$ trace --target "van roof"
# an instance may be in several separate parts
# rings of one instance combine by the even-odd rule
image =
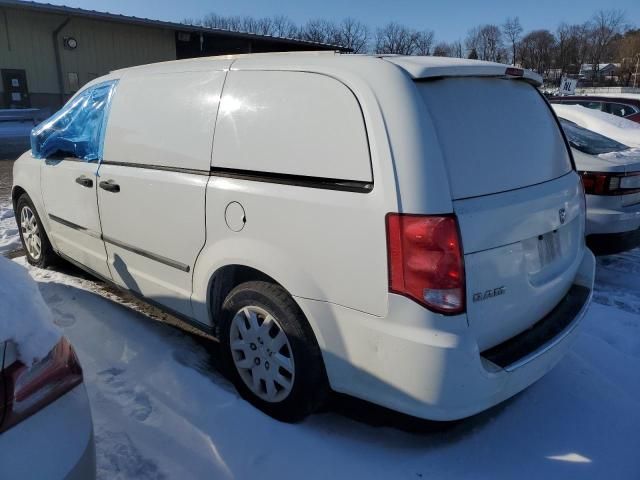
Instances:
[[[508,65],[492,62],[444,57],[421,56],[385,55],[363,55],[345,54],[335,51],[305,51],[303,52],[286,52],[264,53],[229,55],[179,60],[132,67],[111,72],[115,74],[123,74],[129,71],[136,71],[136,73],[170,71],[176,71],[188,69],[223,68],[229,68],[235,60],[251,60],[253,68],[260,68],[260,64],[264,63],[266,68],[274,66],[274,62],[283,67],[292,66],[303,63],[307,66],[315,64],[322,67],[338,61],[344,65],[344,60],[349,58],[358,59],[357,63],[365,62],[370,63],[384,61],[395,65],[403,70],[414,79],[424,79],[442,77],[479,76],[507,76]],[[516,68],[516,75],[536,85],[542,85],[542,79],[536,72]]]

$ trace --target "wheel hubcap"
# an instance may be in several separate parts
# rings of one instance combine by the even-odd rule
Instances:
[[[34,260],[38,260],[40,258],[42,251],[42,247],[40,235],[36,218],[34,213],[29,206],[25,206],[21,211],[21,229],[24,246],[29,254]]]
[[[242,309],[236,314],[231,323],[230,336],[231,353],[235,366],[243,381],[250,390],[261,399],[274,403],[284,400],[290,393],[293,387],[295,371],[292,351],[288,338],[274,316],[259,307],[249,306]]]

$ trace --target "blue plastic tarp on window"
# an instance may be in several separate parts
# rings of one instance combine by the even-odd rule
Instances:
[[[46,158],[54,156],[69,156],[89,161],[100,160],[102,156],[102,151],[108,107],[117,81],[109,81],[90,87],[73,98],[60,110],[32,130],[31,135],[31,145],[32,155],[36,158]]]

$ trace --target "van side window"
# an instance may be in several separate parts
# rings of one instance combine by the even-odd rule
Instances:
[[[216,126],[211,166],[215,168],[238,170],[243,172],[279,174],[368,182],[372,181],[371,163],[365,125],[359,103],[350,89],[336,79],[316,73],[282,71],[230,71],[225,84]]]
[[[109,81],[89,88],[82,92],[71,100],[60,110],[47,120],[43,122],[32,130],[31,139],[32,155],[36,158],[46,158],[55,155],[64,155],[90,161],[100,159],[102,154],[104,127],[108,110],[108,106],[116,85],[117,81]]]
[[[121,78],[110,112],[105,141],[104,161],[121,163],[204,171],[209,172],[214,125],[219,101],[226,72],[219,70],[141,74],[130,73]]]

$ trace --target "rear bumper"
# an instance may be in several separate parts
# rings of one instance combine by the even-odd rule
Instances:
[[[514,353],[513,346],[505,364],[489,351],[482,355],[468,327],[466,316],[444,317],[435,314],[400,296],[390,295],[389,315],[383,319],[329,303],[297,299],[316,330],[322,350],[330,383],[333,389],[413,416],[435,420],[453,420],[467,417],[496,405],[522,390],[540,378],[558,363],[568,350],[590,302],[595,273],[595,260],[590,250],[586,250],[574,283],[576,288],[584,293],[582,300],[563,310],[562,326],[557,331],[545,329],[545,337],[539,331],[521,343],[521,354]]]
[[[96,462],[92,419],[87,394],[83,383],[35,414],[0,435],[0,468],[3,478],[15,478],[91,480],[96,478]]]
[[[637,230],[640,226],[640,204],[628,207],[617,208],[612,205],[609,209],[606,205],[592,206],[593,200],[588,205],[587,212],[586,235],[601,234],[607,234],[622,233]],[[609,197],[611,198],[597,199],[598,202],[619,202],[618,197]]]

